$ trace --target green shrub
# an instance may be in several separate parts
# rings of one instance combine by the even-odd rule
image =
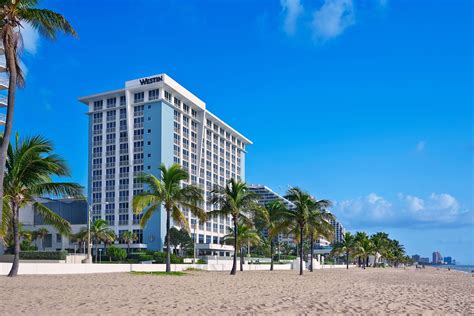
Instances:
[[[21,251],[20,254],[20,259],[29,260],[65,260],[67,255],[67,251],[46,251],[42,252],[34,251]]]
[[[141,253],[130,253],[128,256],[128,258],[132,261],[142,262],[143,261],[148,261],[153,260],[153,256],[151,255],[149,255],[144,252],[139,252]]]
[[[113,246],[110,246],[107,250],[107,254],[111,257],[113,261],[121,261],[127,258],[127,254],[125,250],[124,249]]]
[[[22,240],[20,246],[21,251],[36,251],[37,249],[37,247],[28,240],[24,239],[26,240]]]
[[[196,263],[199,264],[206,264],[206,261],[202,259],[198,259]]]
[[[166,253],[157,251],[158,252],[154,252],[153,257],[153,258],[155,261],[155,263],[157,263],[161,264],[166,263]],[[170,262],[173,264],[179,264],[183,263],[183,258],[175,255],[171,253],[170,258]]]

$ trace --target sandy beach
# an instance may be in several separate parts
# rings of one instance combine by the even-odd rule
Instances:
[[[133,314],[258,314],[298,314],[303,313],[316,314],[353,313],[390,314],[408,313],[415,314],[473,314],[474,277],[460,272],[431,269],[369,269],[365,270],[355,269],[320,270],[300,276],[294,271],[278,271],[243,272],[234,277],[222,272],[191,272],[183,276],[169,276],[118,274],[72,275],[52,276],[21,276],[14,278],[0,277],[0,315],[15,315],[19,314],[42,315],[112,314],[116,315]]]

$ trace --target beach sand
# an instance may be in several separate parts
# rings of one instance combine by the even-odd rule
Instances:
[[[165,276],[118,274],[75,275],[0,277],[0,315],[15,315],[19,314],[42,315],[112,314],[116,315],[135,314],[296,314],[304,313],[317,314],[351,313],[390,314],[410,313],[415,314],[454,314],[473,315],[474,277],[460,272],[434,269],[361,269],[348,269],[318,270],[300,277],[296,271],[267,271],[243,272],[231,277],[227,272],[190,272],[183,276]]]

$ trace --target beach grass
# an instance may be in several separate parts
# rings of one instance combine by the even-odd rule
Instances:
[[[186,275],[186,273],[177,271],[173,272],[159,272],[155,271],[151,272],[139,271],[133,271],[129,273],[133,275],[145,275],[164,276],[181,276]]]

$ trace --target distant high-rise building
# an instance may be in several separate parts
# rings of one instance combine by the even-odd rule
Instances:
[[[450,265],[452,264],[452,257],[448,256],[446,257],[444,257],[444,263]]]
[[[412,260],[415,262],[420,262],[420,255],[417,254],[412,256]]]
[[[334,240],[331,242],[334,243],[343,242],[345,231],[345,229],[341,223],[336,219],[335,220],[331,220],[331,225],[333,226],[334,230]]]
[[[264,205],[276,200],[281,201],[289,210],[296,206],[291,202],[282,196],[275,192],[265,185],[260,185],[256,184],[254,185],[249,185],[249,189],[257,196],[258,202],[259,204]],[[294,239],[292,234],[286,235],[281,234],[277,237],[279,242],[284,242],[293,243]],[[267,231],[263,231],[263,235],[267,238]]]
[[[429,262],[430,262],[428,257],[420,257],[419,261],[418,262],[418,263],[423,264],[429,264]]]
[[[433,251],[432,258],[432,263],[435,264],[442,264],[443,262],[443,258],[440,252],[439,251],[435,251],[434,253]]]

